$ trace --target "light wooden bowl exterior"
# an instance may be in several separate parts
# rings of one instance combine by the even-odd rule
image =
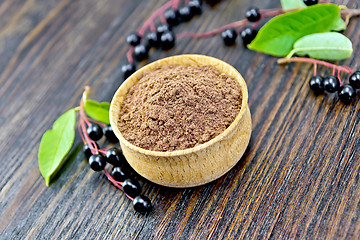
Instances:
[[[115,134],[119,139],[122,150],[129,164],[141,175],[151,181],[161,185],[172,187],[191,187],[201,185],[209,182],[218,178],[227,172],[238,162],[245,151],[250,139],[251,131],[251,117],[248,105],[248,95],[246,83],[238,71],[230,65],[218,59],[212,57],[201,55],[179,55],[162,59],[149,64],[140,69],[133,74],[119,87],[112,100],[110,108],[110,122]],[[128,91],[141,77],[144,72],[148,72],[162,65],[211,65],[220,71],[236,79],[240,83],[242,94],[242,102],[241,109],[234,121],[225,131],[211,140],[205,143],[189,149],[165,152],[147,150],[136,146],[126,140],[122,135],[117,126],[122,102],[123,102]]]

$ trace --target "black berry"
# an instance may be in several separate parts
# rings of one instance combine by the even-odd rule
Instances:
[[[91,149],[89,145],[88,144],[84,144],[83,149],[82,149],[84,154],[87,159],[89,159],[92,155]],[[99,145],[96,143],[97,148],[99,149]]]
[[[162,49],[166,50],[171,48],[174,47],[175,43],[175,36],[173,32],[171,31],[167,31],[169,32],[165,32],[161,35],[160,42]]]
[[[140,44],[136,46],[135,45],[134,52],[134,57],[137,61],[141,61],[146,59],[148,57],[149,47],[144,44]]]
[[[126,79],[136,71],[136,67],[133,63],[130,63],[123,65],[121,69],[121,70],[123,74],[124,80]]]
[[[350,85],[343,85],[341,89],[340,89],[338,93],[340,100],[347,104],[352,102],[351,101],[355,98],[355,92],[354,88]]]
[[[89,161],[90,167],[95,171],[100,171],[104,169],[106,164],[106,162],[103,157],[103,156],[99,154],[95,154],[91,156],[90,155]]]
[[[172,27],[170,25],[166,24],[162,24],[158,26],[156,30],[157,33],[159,38],[161,37],[163,33],[168,32],[172,30]]]
[[[224,30],[221,34],[221,36],[223,40],[225,45],[230,46],[234,44],[235,44],[235,42],[237,35],[236,31],[233,29],[228,29]]]
[[[146,36],[147,44],[152,47],[158,47],[160,42],[159,39],[159,37],[156,32],[149,32]]]
[[[135,210],[136,211],[140,213],[146,213],[151,211],[152,207],[150,199],[147,197],[142,195],[138,195],[140,196],[135,197],[133,201],[133,206]]]
[[[349,81],[350,85],[355,89],[359,89],[360,87],[360,71],[357,71],[355,72],[350,76]]]
[[[317,94],[319,94],[323,92],[324,90],[324,79],[320,76],[315,76],[311,77],[311,78],[309,82],[310,89],[314,91]]]
[[[197,0],[191,0],[188,5],[189,6],[191,11],[193,15],[198,15],[202,13],[202,9],[201,2]]]
[[[260,20],[261,16],[259,12],[259,9],[257,8],[250,8],[245,14],[245,15],[248,20],[248,21],[252,22],[256,22],[256,21]]]
[[[333,93],[339,90],[340,88],[340,83],[337,77],[333,76],[327,76],[324,80],[324,88],[327,92],[332,93]]]
[[[182,21],[186,22],[190,21],[193,16],[193,15],[189,6],[184,6],[179,9],[179,14]]]
[[[125,180],[124,181],[122,185],[123,189],[123,190],[126,194],[133,198],[134,198],[140,194],[141,190],[139,182],[135,179],[131,179],[129,178]]]
[[[244,29],[241,33],[241,37],[243,41],[243,43],[245,46],[251,43],[254,38],[255,38],[257,34],[257,30],[256,30],[248,27]]]
[[[178,25],[181,21],[181,19],[178,11],[171,8],[167,10],[166,10],[164,14],[164,16],[166,20],[166,21],[169,25],[174,26]]]
[[[111,174],[116,181],[122,182],[130,177],[130,174],[126,171],[127,170],[123,168],[125,167],[114,167],[111,173]]]
[[[87,133],[91,140],[96,141],[98,141],[103,135],[103,133],[101,127],[97,124],[93,123],[92,125],[88,126],[87,131]]]
[[[304,0],[305,5],[309,6],[314,5],[318,3],[318,0]]]
[[[140,42],[141,41],[141,37],[136,33],[130,33],[127,37],[126,39],[127,43],[128,43],[133,46],[137,46]]]
[[[122,153],[120,149],[113,147],[115,148],[110,148],[106,153],[106,161],[111,164],[115,166],[119,166],[123,165],[127,163],[125,158]]]
[[[118,142],[118,139],[114,133],[112,129],[111,125],[106,125],[108,126],[103,127],[103,133],[109,142],[115,143]]]

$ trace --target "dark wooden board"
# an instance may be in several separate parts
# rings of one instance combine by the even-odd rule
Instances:
[[[78,104],[84,85],[92,85],[91,99],[109,101],[122,80],[120,67],[126,62],[125,54],[128,48],[124,38],[130,31],[138,28],[165,1],[149,0],[1,0],[0,5],[0,107],[1,116],[0,147],[2,153],[0,176],[0,239],[238,239],[291,238],[316,239],[323,238],[360,239],[360,113],[360,96],[358,91],[354,104],[344,105],[333,95],[315,96],[309,89],[307,82],[312,73],[312,66],[304,64],[277,65],[276,58],[247,50],[239,43],[233,47],[224,47],[219,36],[203,40],[181,39],[171,51],[152,51],[149,61],[180,53],[200,53],[220,58],[237,68],[248,84],[250,109],[252,114],[253,130],[250,144],[243,158],[229,173],[217,180],[204,186],[188,189],[172,189],[159,186],[142,179],[144,192],[154,203],[154,210],[146,216],[135,213],[129,200],[106,180],[105,176],[90,170],[77,144],[61,175],[50,187],[46,187],[38,169],[37,152],[41,136],[64,111]],[[243,18],[245,10],[253,4],[262,8],[280,8],[279,1],[224,0],[213,8],[206,6],[202,15],[176,28],[176,32],[190,31],[203,32]],[[360,19],[354,18],[345,32],[353,41],[354,55],[341,63],[356,69],[360,64]],[[351,8],[360,8],[357,0],[339,1]],[[75,142],[81,143],[78,135]]]

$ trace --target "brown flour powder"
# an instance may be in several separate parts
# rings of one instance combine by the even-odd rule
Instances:
[[[159,151],[170,151],[186,149],[207,142],[224,131],[234,120],[240,110],[242,98],[239,83],[234,79],[220,72],[212,66],[162,66],[150,72],[145,73],[135,85],[131,87],[121,107],[120,116],[118,127],[125,139],[135,145],[145,149]]]

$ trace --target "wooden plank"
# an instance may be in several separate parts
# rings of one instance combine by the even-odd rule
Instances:
[[[276,58],[247,50],[239,43],[233,47],[224,47],[220,37],[198,40],[181,38],[173,49],[166,52],[151,50],[149,61],[176,54],[187,53],[201,53],[222,59],[238,69],[248,83],[249,101],[253,123],[253,131],[250,145],[241,161],[225,176],[204,186],[188,189],[172,189],[158,186],[140,178],[144,192],[154,203],[153,211],[145,216],[135,213],[129,200],[106,180],[105,176],[91,171],[77,147],[73,153],[73,157],[60,176],[50,187],[46,187],[37,166],[37,150],[42,134],[62,112],[78,104],[84,85],[92,85],[91,99],[108,101],[122,81],[120,68],[126,61],[125,54],[128,48],[124,38],[130,31],[136,29],[166,1],[114,0],[88,1],[5,0],[0,2],[0,101],[1,122],[0,147],[4,156],[0,173],[0,239],[166,239],[327,238],[358,239],[360,235],[360,190],[359,186],[360,170],[360,102],[359,93],[352,105],[344,105],[333,95],[314,96],[306,83],[312,74],[312,66],[304,64],[277,65]],[[233,1],[223,1],[212,8],[206,5],[202,15],[176,28],[177,32],[192,31],[203,32],[242,18],[246,9],[254,4],[262,8],[279,8],[278,1]],[[344,33],[353,40],[354,55],[341,63],[355,68],[359,66],[360,34],[360,19],[354,18]],[[336,2],[346,4],[349,8],[358,7],[356,0]]]

